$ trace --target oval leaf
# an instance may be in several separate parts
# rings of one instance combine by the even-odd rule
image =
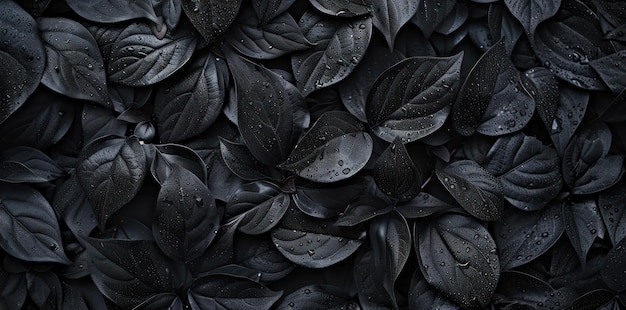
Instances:
[[[193,25],[202,36],[208,43],[212,43],[219,39],[222,35],[235,19],[240,8],[242,1],[240,0],[223,1],[207,0],[194,0],[192,1],[181,1],[183,10]]]
[[[10,148],[0,152],[0,180],[12,183],[38,183],[50,181],[58,178],[64,175],[64,172],[60,166],[46,154],[37,149],[25,146],[17,146],[19,147]]]
[[[296,0],[259,0],[251,3],[253,8],[262,24],[267,23],[275,17],[285,12],[294,4]]]
[[[378,158],[373,173],[374,179],[380,190],[389,196],[402,200],[409,200],[416,196],[421,189],[422,181],[422,177],[420,172],[414,164],[406,148],[399,138],[396,138]]]
[[[532,39],[538,24],[548,19],[556,14],[561,4],[561,0],[548,1],[526,0],[505,0],[504,2],[510,11],[520,22],[522,24],[527,35]]]
[[[596,59],[590,62],[590,66],[595,70],[610,89],[616,94],[621,93],[626,87],[626,66],[622,65],[626,62],[626,50],[622,50],[604,57]]]
[[[224,162],[230,171],[244,180],[253,181],[268,178],[267,168],[257,161],[257,160],[245,145],[228,141],[224,139],[220,139],[220,152]]]

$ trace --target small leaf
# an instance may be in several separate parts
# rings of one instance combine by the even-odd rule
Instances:
[[[427,39],[428,39],[435,30],[446,18],[456,6],[456,0],[447,0],[436,2],[426,1],[418,1],[419,3],[415,14],[411,19],[422,31]]]
[[[580,262],[583,268],[586,264],[588,252],[596,238],[603,238],[605,229],[595,201],[588,199],[578,202],[565,202],[562,206],[566,232],[572,245],[576,251]]]
[[[607,285],[610,288],[616,291],[621,292],[626,290],[626,274],[623,272],[626,268],[626,239],[622,239],[615,247],[611,249],[607,255],[601,270],[601,275],[603,280]]]
[[[67,3],[74,12],[85,19],[100,23],[114,23],[126,21],[139,18],[146,18],[156,23],[160,22],[154,10],[152,2],[144,0],[138,1],[112,0],[67,0]]]
[[[299,25],[305,37],[313,46],[305,51],[292,55],[291,63],[297,85],[303,96],[307,96],[314,91],[335,84],[348,76],[362,59],[368,46],[372,32],[372,18],[364,17],[356,19],[336,19],[309,11],[300,18]]]
[[[618,94],[626,88],[626,70],[624,64],[626,61],[626,51],[622,50],[612,54],[590,61],[590,66],[598,73],[601,78],[614,93]]]
[[[436,172],[438,179],[460,204],[467,211],[472,215],[480,219],[488,221],[496,220],[500,217],[502,208],[504,204],[503,189],[500,181],[494,176],[475,162],[470,160],[462,160],[451,163],[442,169],[437,169]]]
[[[274,309],[279,310],[289,310],[294,308],[299,309],[359,309],[358,305],[347,292],[335,286],[328,284],[311,284],[299,288],[288,295],[284,296],[280,304]]]
[[[408,22],[418,9],[419,0],[373,0],[373,24],[385,37],[387,44],[391,49],[394,45],[396,36],[402,26]]]
[[[626,194],[626,187],[622,181],[607,190],[600,192],[598,199],[598,207],[609,236],[611,240],[611,242],[614,246],[626,237],[626,211],[626,202],[623,198]]]
[[[360,227],[354,227],[346,228],[335,226],[332,220],[318,219],[310,217],[291,207],[278,226],[272,230],[271,235],[273,241],[277,248],[287,259],[301,266],[309,268],[324,268],[335,264],[347,258],[355,252],[363,242],[365,235],[365,231]]]
[[[363,15],[371,13],[372,9],[372,4],[373,0],[345,0],[341,1],[325,0],[309,0],[310,3],[318,10],[323,13],[331,16],[344,17],[351,17]]]
[[[54,180],[64,175],[64,172],[60,166],[46,154],[37,149],[25,146],[19,146],[0,151],[0,180],[5,182],[14,183],[40,183]]]
[[[376,135],[385,140],[391,142],[397,137],[401,138],[404,144],[424,137],[439,129],[444,124],[449,112],[449,107],[455,100],[460,85],[460,71],[463,53],[449,57],[416,57],[408,58],[396,64],[382,73],[373,85],[368,96],[366,111],[368,122]]]
[[[421,173],[415,165],[400,138],[396,138],[379,157],[374,168],[373,175],[376,183],[380,190],[389,196],[402,200],[409,200],[416,196],[421,189],[422,181]]]
[[[536,103],[536,111],[548,130],[550,131],[557,112],[557,108],[559,104],[559,86],[558,81],[554,74],[548,69],[541,67],[535,67],[524,72],[521,76],[523,86],[527,93],[529,93]]]
[[[254,235],[265,233],[277,225],[291,204],[291,199],[289,195],[282,192],[280,188],[274,184],[268,181],[258,181],[249,183],[243,185],[240,190],[232,196],[226,208],[228,214],[233,216],[241,214],[242,217],[238,227],[239,231],[247,234]]]
[[[101,54],[96,41],[88,30],[78,22],[65,18],[58,18],[42,17],[37,20],[41,38],[45,47],[47,58],[46,69],[42,78],[42,83],[51,89],[62,94],[73,98],[93,101],[105,107],[111,107],[112,101],[108,94],[104,64]]]
[[[127,203],[138,193],[146,174],[146,156],[137,138],[131,137],[126,139],[109,136],[98,139],[88,145],[81,153],[77,169],[80,183],[93,207],[98,220],[98,224],[103,231],[108,217]]]
[[[240,0],[225,1],[203,0],[195,0],[191,1],[181,1],[183,9],[188,18],[196,29],[208,43],[213,43],[218,40],[235,19],[240,8],[242,1]]]
[[[111,53],[107,70],[108,80],[128,86],[144,86],[157,83],[170,76],[181,68],[190,58],[196,45],[197,40],[193,32],[185,27],[178,27],[174,33],[168,32],[163,39],[156,38],[148,25],[143,23],[131,23],[121,32],[111,47]]]
[[[351,177],[360,171],[369,160],[373,147],[373,142],[370,136],[365,132],[362,124],[353,116],[347,112],[334,111],[323,114],[300,140],[284,163],[278,166],[282,169],[290,171],[306,179],[316,182],[326,183],[339,181]]]
[[[64,253],[60,229],[54,210],[43,195],[29,186],[18,184],[0,183],[0,247],[10,255],[25,261],[40,262],[53,262],[65,264],[70,264],[69,260]]]
[[[510,11],[520,22],[523,26],[528,36],[532,39],[538,24],[550,18],[556,14],[561,4],[561,0],[549,1],[525,0],[505,0],[504,2]]]
[[[445,295],[462,306],[469,308],[485,307],[490,301],[496,288],[500,274],[499,260],[496,254],[496,245],[486,228],[472,218],[456,214],[446,214],[418,228],[415,237],[415,245],[421,269],[427,282],[439,290]]]
[[[36,89],[43,74],[45,65],[45,51],[38,34],[37,26],[35,20],[14,1],[4,0],[0,2],[3,8],[0,14],[0,26],[3,30],[0,34],[0,60],[3,70],[0,76],[0,91],[3,95],[0,100],[0,125],[22,105]]]

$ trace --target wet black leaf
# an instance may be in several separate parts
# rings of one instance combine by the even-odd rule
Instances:
[[[64,172],[58,164],[46,154],[37,149],[25,146],[19,146],[0,151],[0,181],[12,183],[40,183],[54,180],[64,175]]]
[[[63,295],[61,283],[59,278],[55,273],[48,271],[44,272],[32,272],[26,273],[27,287],[30,300],[36,305],[41,308],[60,308]]]
[[[619,182],[611,188],[600,193],[598,199],[598,208],[611,241],[614,246],[626,237],[626,210],[626,203],[623,198],[626,196],[626,187],[624,182]]]
[[[462,306],[468,308],[484,307],[489,303],[496,288],[500,274],[500,266],[495,243],[486,228],[472,218],[456,214],[447,214],[416,227],[415,244],[421,270],[427,282],[439,290],[445,295]]]
[[[385,38],[387,43],[390,48],[394,46],[396,36],[402,26],[406,24],[418,10],[419,0],[373,0],[373,9],[372,13],[374,26],[382,33]]]
[[[52,201],[52,205],[59,217],[75,235],[84,237],[88,236],[91,232],[98,224],[92,207],[87,198],[86,194],[79,182],[76,173],[75,173],[62,183],[58,185],[57,190]]]
[[[238,230],[244,233],[254,235],[262,234],[274,228],[279,222],[291,204],[291,197],[287,194],[282,192],[280,188],[272,182],[266,181],[256,181],[243,185],[238,192],[231,197],[226,208],[227,215],[232,216],[241,215],[241,219],[239,223]]]
[[[291,171],[299,176],[312,181],[324,183],[334,182],[346,179],[358,173],[367,163],[371,155],[374,143],[368,133],[364,132],[364,126],[353,116],[347,112],[333,111],[324,113],[298,142],[285,162],[280,165],[281,169]]]
[[[376,196],[362,196],[350,204],[343,214],[340,215],[335,224],[338,226],[353,226],[371,219],[377,216],[386,214],[393,210],[393,205],[387,201]]]
[[[126,138],[119,138],[108,136],[96,140],[89,144],[81,153],[77,170],[80,184],[84,189],[97,217],[98,224],[102,230],[105,226],[108,217],[127,203],[137,194],[142,184],[147,172],[146,156],[142,147],[137,138],[132,137]]]
[[[253,8],[256,13],[261,24],[265,24],[291,7],[297,0],[260,0],[258,1],[252,1],[251,3]]]
[[[224,275],[209,275],[194,281],[193,288],[189,291],[188,300],[192,309],[203,309],[207,308],[214,309],[271,309],[273,304],[280,299],[282,295],[282,291],[272,291],[260,283],[247,279]]]
[[[0,306],[8,309],[12,306],[18,308],[22,308],[27,296],[27,292],[24,288],[26,287],[26,279],[23,273],[11,273],[7,271],[3,268],[0,268],[0,295],[4,297],[0,302]]]
[[[217,233],[217,228],[220,224],[222,212],[217,208],[213,197],[204,183],[192,172],[177,165],[172,165],[171,171],[162,183],[158,196],[154,220],[152,226],[157,245],[170,257],[183,260],[192,260],[202,255]]]
[[[455,206],[443,201],[436,197],[424,192],[420,192],[417,196],[410,200],[405,202],[400,202],[396,205],[395,209],[406,218],[412,219],[413,218],[417,218],[426,217],[439,212],[454,208]]]
[[[526,71],[521,75],[522,85],[524,88],[533,98],[536,104],[536,112],[541,119],[548,130],[551,130],[557,112],[557,108],[559,104],[559,86],[557,78],[555,76],[550,70],[543,67],[536,67]]]
[[[602,306],[607,304],[613,300],[615,296],[614,292],[604,289],[598,289],[586,293],[578,298],[570,305],[570,309],[582,310],[585,309],[603,309]]]
[[[144,86],[157,83],[172,75],[182,67],[191,57],[197,42],[197,38],[189,27],[179,27],[173,32],[167,32],[163,38],[157,38],[147,24],[136,22],[125,27],[111,46],[111,53],[107,68],[108,80],[114,82],[129,86]]]
[[[185,309],[183,302],[175,293],[163,293],[154,295],[140,304],[133,308],[137,310],[146,309],[160,309],[177,310],[181,310]]]
[[[301,266],[312,268],[324,268],[335,264],[347,258],[355,252],[361,245],[366,234],[362,227],[358,226],[348,227],[342,227],[336,226],[332,220],[326,219],[319,219],[313,218],[301,212],[294,208],[290,208],[279,224],[271,232],[272,239],[279,251],[289,260]]]
[[[193,25],[202,36],[208,43],[213,43],[218,40],[235,19],[240,8],[242,1],[238,0],[220,1],[222,0],[194,0],[192,1],[181,1],[183,9],[185,13]]]
[[[112,102],[108,94],[104,64],[96,41],[88,30],[78,22],[65,18],[42,17],[36,20],[45,49],[47,58],[46,68],[42,78],[42,84],[59,93],[74,98],[92,101],[110,109]]]
[[[291,63],[297,85],[303,96],[307,96],[314,91],[335,84],[348,76],[362,59],[367,49],[372,33],[372,18],[362,17],[355,19],[336,19],[319,14],[313,11],[309,11],[304,14],[299,21],[299,25],[306,39],[313,44],[308,50],[294,54],[291,59]]]
[[[276,306],[275,310],[306,309],[325,309],[329,310],[352,309],[359,309],[358,304],[344,291],[338,287],[327,284],[312,284],[310,285],[304,286],[283,297],[280,304]]]
[[[295,86],[277,74],[266,68],[242,58],[231,51],[227,51],[226,57],[234,79],[237,92],[237,122],[242,139],[253,155],[258,160],[269,167],[274,167],[285,160],[292,146],[295,132],[294,125],[294,107],[302,98]]]
[[[452,9],[448,14],[434,30],[436,32],[440,34],[447,35],[452,33],[457,30],[464,25],[468,18],[469,14],[469,10],[467,6],[463,3],[459,3],[457,2]]]
[[[373,0],[342,0],[338,1],[328,0],[308,0],[315,8],[321,12],[331,16],[342,17],[351,17],[363,15],[367,14],[372,12],[372,4]]]
[[[381,191],[390,196],[403,201],[411,199],[417,195],[421,189],[422,181],[421,173],[412,161],[411,157],[406,148],[399,138],[396,138],[384,151],[377,160],[376,164],[373,171],[374,180]]]
[[[499,300],[499,304],[505,304],[515,305],[519,307],[526,307],[520,309],[534,309],[545,310],[565,307],[571,303],[577,297],[576,293],[573,289],[566,287],[555,289],[547,283],[540,279],[532,275],[517,271],[506,271],[501,274],[501,278],[494,299]]]
[[[266,167],[257,160],[244,144],[236,143],[224,139],[220,139],[220,152],[224,162],[230,171],[242,179],[250,181],[269,178],[269,174]]]
[[[39,38],[36,21],[14,1],[4,0],[2,4],[3,8],[0,14],[0,49],[0,59],[3,69],[0,77],[0,91],[2,95],[0,101],[0,123],[3,122],[23,104],[35,90],[39,84],[46,64],[44,47]]]
[[[587,199],[585,200],[570,203],[566,202],[562,205],[562,212],[565,225],[565,229],[572,245],[576,251],[581,265],[585,266],[587,259],[587,255],[592,245],[596,238],[603,239],[605,232],[605,228],[598,210],[598,206],[594,200]]]
[[[535,109],[535,102],[522,88],[520,74],[514,66],[506,52],[502,38],[499,42],[485,52],[471,70],[461,89],[452,109],[452,114],[454,127],[461,135],[468,136],[476,131],[485,135],[496,136],[512,133],[520,130],[530,121]]]
[[[205,183],[207,179],[207,173],[206,166],[202,158],[191,148],[177,144],[163,144],[154,146],[156,151],[150,169],[153,176],[158,183],[163,183],[170,174],[174,166],[179,166],[192,172],[201,182]]]
[[[626,88],[626,67],[624,64],[626,63],[626,49],[591,61],[589,62],[590,66],[597,72],[600,77],[615,94],[618,94]]]
[[[562,211],[561,204],[557,202],[553,202],[542,210],[528,212],[519,210],[512,208],[505,208],[502,220],[495,223],[494,228],[494,237],[499,250],[500,265],[503,270],[509,270],[527,263],[534,260],[554,246],[561,236],[564,231],[565,227]]]
[[[510,12],[504,4],[495,3],[490,5],[488,15],[488,25],[490,34],[492,38],[504,38],[505,47],[509,55],[513,52],[516,44],[524,32],[524,28]]]
[[[494,176],[474,161],[468,160],[462,160],[451,163],[442,169],[437,169],[436,173],[439,180],[444,186],[462,206],[467,211],[474,216],[480,219],[490,221],[496,220],[500,217],[502,208],[504,204],[503,188],[499,179]]]
[[[418,1],[419,3],[416,11],[411,20],[421,29],[425,37],[429,38],[433,32],[437,29],[442,22],[447,19],[450,13],[457,7],[457,0],[445,0],[436,2],[428,1]],[[462,20],[463,13],[457,17]]]
[[[612,289],[618,292],[626,291],[626,274],[623,272],[626,268],[626,239],[622,239],[607,255],[601,271],[601,275],[604,282]]]
[[[128,1],[122,0],[67,0],[66,2],[75,13],[86,19],[97,22],[104,23],[116,23],[140,18],[144,18],[156,23],[162,22],[158,17],[153,6],[153,1],[147,0]]]
[[[222,76],[224,71],[217,68],[226,65],[222,60],[210,52],[196,59],[169,80],[161,85],[157,91],[154,104],[154,109],[160,142],[178,142],[200,134],[209,128],[217,118],[225,101],[226,91],[225,87],[229,76]]]
[[[444,123],[448,115],[450,106],[454,101],[460,86],[460,71],[463,53],[449,57],[414,57],[405,59],[382,73],[372,86],[367,99],[366,114],[369,124],[376,135],[385,140],[390,142],[399,137],[404,144],[424,137],[439,129]]]
[[[211,271],[223,266],[234,262],[234,238],[240,218],[226,221],[220,226],[216,235],[213,241],[206,250],[203,255],[193,260],[188,261],[186,265],[194,278],[198,278],[202,275],[207,274]]]
[[[255,236],[243,236],[239,235],[243,238],[236,238],[237,242],[235,245],[235,260],[241,267],[246,268],[252,271],[258,276],[260,281],[266,282],[271,281],[276,281],[285,277],[295,268],[295,265],[284,257],[276,248],[267,235]]]
[[[555,115],[549,127],[550,136],[558,153],[562,156],[575,131],[576,131],[585,115],[589,101],[590,96],[588,92],[565,84],[559,83],[560,95]]]
[[[546,1],[528,0],[505,0],[504,2],[510,11],[517,19],[522,24],[527,35],[532,39],[536,29],[539,24],[555,15],[557,12],[561,4],[561,0]]]
[[[0,183],[0,247],[10,255],[25,261],[40,262],[53,262],[67,264],[71,263],[64,252],[59,224],[53,208],[42,194],[30,186],[19,184]]]
[[[330,218],[340,215],[346,208],[349,204],[359,198],[370,183],[366,178],[357,177],[348,181],[330,184],[321,184],[313,182],[308,182],[301,184],[296,184],[295,192],[292,196],[293,201],[299,210],[310,216],[320,218]]]
[[[419,270],[416,270],[413,274],[409,289],[408,303],[410,309],[423,309],[429,308],[445,310],[457,310],[460,308],[458,304],[454,303],[428,284]]]

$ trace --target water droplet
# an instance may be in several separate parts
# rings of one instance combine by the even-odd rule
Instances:
[[[351,169],[349,168],[344,168],[342,171],[343,174],[348,175],[351,171]]]
[[[313,256],[315,253],[315,251],[313,250],[308,250],[307,253],[309,256]]]

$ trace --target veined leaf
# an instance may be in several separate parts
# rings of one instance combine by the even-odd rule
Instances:
[[[194,0],[192,1],[181,1],[183,9],[185,13],[193,25],[202,36],[208,43],[213,43],[218,40],[235,19],[240,8],[242,1],[240,0],[219,1],[213,0]]]

